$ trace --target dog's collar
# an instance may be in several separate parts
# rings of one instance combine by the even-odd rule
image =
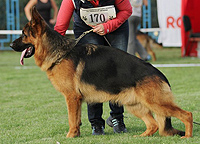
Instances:
[[[57,60],[54,60],[56,61],[52,63],[52,64],[48,69],[48,70],[52,70],[54,66],[60,64],[62,60],[67,58],[72,50],[77,44],[79,41],[80,40],[77,41],[76,39],[75,44],[73,44],[73,45],[69,50],[64,53],[66,54],[61,55],[59,50],[55,50],[54,52],[58,54],[58,56]],[[92,31],[91,29],[90,31]]]
[[[59,56],[59,58],[53,63],[52,64],[48,69],[48,70],[52,70],[54,66],[60,64],[62,60],[68,56],[69,52],[67,53],[63,56]],[[73,47],[75,47],[81,39],[83,37],[87,34],[93,31],[93,29],[90,29],[90,30],[83,32],[83,34],[78,37],[80,38],[77,38]],[[70,51],[71,51],[71,50],[70,49]]]
[[[54,62],[52,64],[48,69],[48,70],[52,70],[54,67],[55,66],[59,64],[60,64],[63,59],[66,59],[69,54],[68,51],[67,53],[62,56],[61,56]]]
[[[58,59],[53,63],[52,64],[48,69],[48,70],[52,70],[54,66],[60,64],[61,62],[64,58],[60,58]]]

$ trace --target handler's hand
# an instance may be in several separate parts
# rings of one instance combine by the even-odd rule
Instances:
[[[49,22],[50,24],[54,25],[56,23],[56,19],[50,19]]]
[[[100,25],[93,26],[93,32],[94,32],[100,35],[105,35],[104,30],[104,28],[102,24],[98,24]]]

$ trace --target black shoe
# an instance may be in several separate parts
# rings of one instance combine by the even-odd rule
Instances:
[[[95,125],[93,126],[92,127],[92,135],[105,135],[104,131],[104,127],[101,125]]]
[[[124,123],[123,118],[113,118],[110,116],[106,121],[107,124],[111,127],[113,127],[114,132],[117,133],[122,133],[120,132],[126,133],[127,131],[127,130]]]

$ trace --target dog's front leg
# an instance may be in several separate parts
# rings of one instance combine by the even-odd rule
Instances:
[[[75,92],[73,93],[71,93],[66,96],[65,96],[68,109],[68,113],[69,127],[69,131],[67,135],[68,139],[70,137],[75,137],[80,136],[80,132],[81,118],[81,110],[82,98],[79,94],[78,96]]]

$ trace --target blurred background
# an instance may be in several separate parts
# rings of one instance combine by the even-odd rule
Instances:
[[[21,30],[23,27],[28,21],[25,15],[24,8],[29,1],[30,0],[1,0],[0,6],[1,10],[0,19],[0,30]],[[151,27],[158,27],[157,11],[156,0],[150,0],[150,4],[149,7],[151,7],[149,14],[154,19],[151,19],[151,22],[145,22],[145,24],[148,28],[148,23],[151,23]],[[8,44],[11,41],[15,39],[19,36],[17,35],[15,35],[11,36],[7,34],[6,35],[2,34],[0,34],[0,50],[9,49]],[[55,0],[56,3],[58,7],[59,8],[61,4],[62,0]],[[73,22],[71,22],[69,28],[71,30],[72,30],[73,24]],[[12,17],[14,16],[15,18]],[[141,27],[143,27],[142,25]],[[10,15],[12,16],[9,16]]]
[[[6,1],[10,1],[8,2],[10,3],[13,1],[13,2],[18,1],[19,5],[19,9],[20,23],[20,29],[22,29],[25,23],[29,21],[27,19],[24,12],[24,8],[28,2],[29,0],[1,0],[0,6],[1,10],[0,19],[0,28],[1,30],[5,30],[7,28],[6,23],[7,23],[6,14],[7,10],[6,9]],[[151,0],[151,16],[153,17],[152,22],[152,27],[158,27],[157,12],[156,0]],[[61,5],[62,0],[55,0],[58,7],[60,7],[60,3]],[[70,27],[72,30],[72,23]]]
[[[157,43],[162,45],[162,47],[176,47],[180,48],[180,53],[182,57],[188,56],[191,57],[200,57],[200,19],[199,15],[200,9],[200,0],[148,0],[148,6],[143,6],[142,9],[143,14],[141,18],[141,24],[139,28],[142,32],[146,34]],[[1,10],[0,19],[0,50],[9,50],[9,43],[15,39],[21,34],[21,30],[28,21],[25,15],[24,8],[29,1],[30,0],[1,0],[0,6]],[[55,0],[59,10],[62,0]],[[68,30],[72,30],[73,22],[71,21],[70,25]],[[150,47],[154,50],[154,45]]]

